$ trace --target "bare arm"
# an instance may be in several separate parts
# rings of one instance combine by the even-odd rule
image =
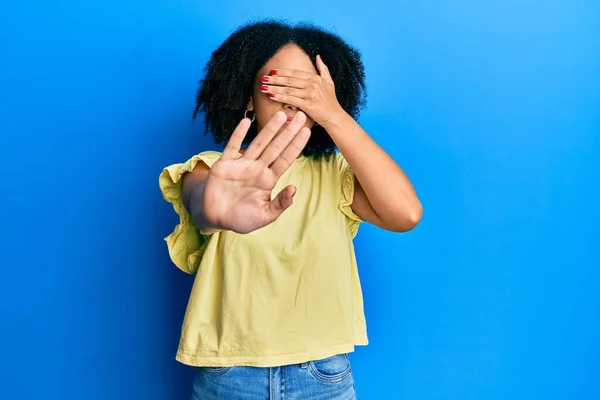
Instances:
[[[209,173],[210,169],[205,163],[200,161],[191,172],[187,173],[183,176],[182,199],[185,207],[192,217],[194,223],[198,228],[211,233],[221,230],[210,225],[210,224],[203,215],[201,211],[203,208],[203,195],[205,183]]]
[[[414,188],[406,175],[400,167],[362,128],[351,116],[345,113],[340,113],[329,120],[325,128],[334,141],[355,174],[355,184],[354,199],[351,206],[354,212],[365,220],[390,231],[403,232],[414,228],[420,221],[422,214],[422,207]]]
[[[320,75],[307,71],[288,69],[276,69],[272,75],[263,77],[268,84],[262,90],[269,93],[271,98],[275,101],[296,106],[310,115],[314,121],[323,126],[337,146],[353,170],[356,178],[354,197],[351,207],[361,218],[387,230],[401,232],[412,229],[421,219],[422,207],[411,183],[401,168],[360,126],[340,105],[336,97],[334,81],[328,69],[319,54],[315,59]]]

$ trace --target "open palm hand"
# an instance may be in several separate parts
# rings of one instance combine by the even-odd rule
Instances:
[[[203,196],[203,213],[208,220],[215,221],[219,227],[239,233],[248,233],[272,223],[292,204],[296,188],[288,184],[272,201],[271,193],[282,174],[288,169],[304,148],[310,135],[310,130],[303,126],[307,116],[299,110],[291,122],[277,135],[287,118],[284,112],[276,113],[251,143],[241,157],[237,158],[244,138],[250,126],[250,121],[246,119],[242,120],[233,133],[221,157],[212,167],[206,179]]]

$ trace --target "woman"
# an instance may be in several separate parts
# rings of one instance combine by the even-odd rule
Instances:
[[[336,35],[309,24],[293,26],[277,21],[264,21],[240,27],[212,54],[199,87],[195,113],[204,112],[206,127],[217,144],[225,144],[224,152],[203,151],[185,162],[164,168],[159,181],[165,199],[172,203],[181,220],[166,240],[172,261],[185,272],[197,274],[189,299],[176,358],[179,362],[198,367],[193,399],[355,399],[354,382],[347,354],[368,341],[359,278],[352,241],[361,222],[367,221],[389,231],[401,232],[410,230],[419,222],[423,210],[413,187],[401,168],[355,121],[364,102],[365,76],[359,53]]]

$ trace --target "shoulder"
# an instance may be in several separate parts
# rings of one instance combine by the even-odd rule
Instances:
[[[222,153],[218,151],[208,150],[196,154],[186,161],[183,167],[184,173],[183,172],[184,187],[195,183],[199,180],[205,179],[210,169],[219,159]]]
[[[184,173],[190,172],[194,174],[198,173],[198,172],[202,173],[208,171],[220,158],[222,153],[218,151],[209,150],[207,151],[203,151],[199,153],[194,155],[185,162],[182,166]]]
[[[201,162],[210,168],[218,161],[221,156],[222,152],[211,150],[207,150],[209,151],[204,151],[193,156],[187,162],[191,162],[196,165]]]
[[[159,180],[161,185],[165,185],[169,183],[174,184],[180,183],[186,176],[194,174],[206,174],[207,172],[221,156],[221,152],[209,150],[201,152],[192,156],[184,162],[175,163],[164,167],[160,174]]]
[[[342,153],[338,151],[334,152],[328,159],[327,157],[326,161],[334,171],[339,174],[342,173],[342,174],[350,167]]]
[[[352,172],[349,169],[349,165],[341,152],[336,152],[326,156],[324,155],[317,158],[309,158],[307,163],[311,166],[309,168],[312,174],[316,174],[327,181],[329,187],[338,188],[348,178],[348,174]]]

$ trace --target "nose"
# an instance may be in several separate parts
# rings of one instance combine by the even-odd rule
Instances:
[[[283,105],[284,109],[288,110],[293,111],[295,112],[297,109],[297,107],[290,104],[284,103]]]

